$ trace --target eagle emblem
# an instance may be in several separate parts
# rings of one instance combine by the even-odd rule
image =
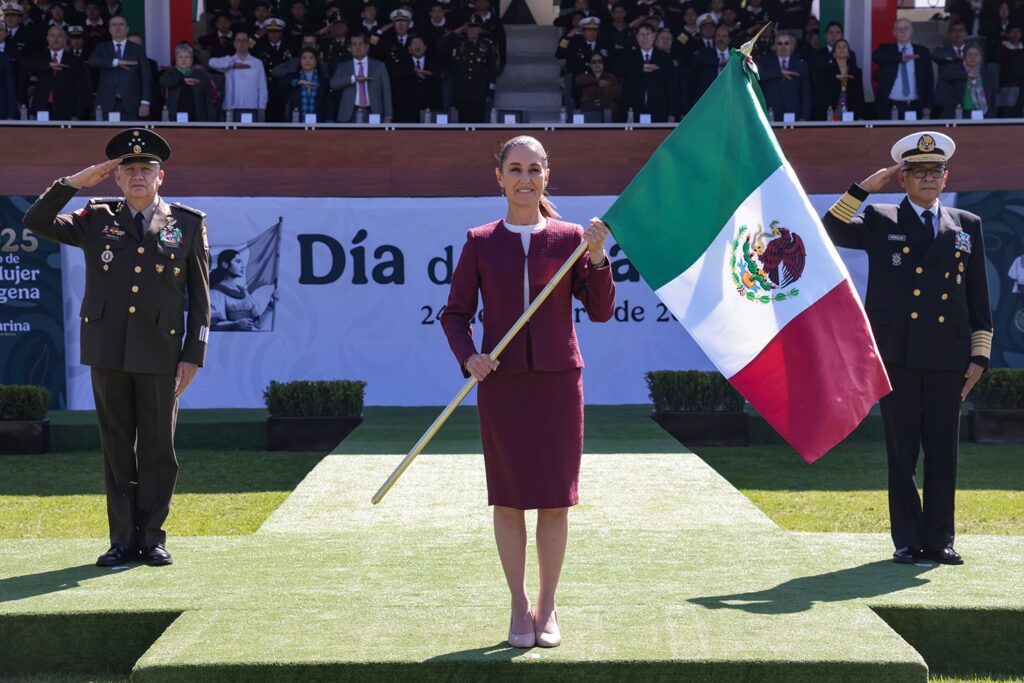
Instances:
[[[918,143],[918,149],[920,152],[929,153],[936,149],[936,144],[934,139],[931,135],[925,134],[920,137]]]
[[[790,286],[802,276],[806,259],[806,250],[800,235],[772,220],[767,232],[760,224],[753,233],[746,225],[740,227],[733,242],[730,263],[732,279],[738,293],[748,300],[766,304],[775,301],[783,301],[799,295],[799,289]]]

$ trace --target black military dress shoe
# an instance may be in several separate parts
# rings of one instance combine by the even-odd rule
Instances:
[[[144,562],[150,566],[163,566],[172,564],[173,562],[171,555],[162,545],[155,545],[148,548],[144,554]]]
[[[959,565],[963,564],[963,560],[960,554],[955,551],[951,546],[947,546],[929,551],[928,556],[935,561],[944,564],[955,565]]]
[[[903,546],[896,550],[893,555],[893,561],[897,563],[909,564],[914,563],[921,557],[921,552],[907,546]]]
[[[109,550],[98,558],[96,562],[96,566],[103,567],[111,567],[125,564],[138,558],[137,551],[130,551],[123,546],[114,543]]]

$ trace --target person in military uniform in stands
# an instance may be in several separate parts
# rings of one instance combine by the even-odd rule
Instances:
[[[579,33],[571,38],[564,38],[560,40],[556,56],[565,60],[566,83],[571,89],[574,107],[578,109],[580,105],[580,94],[579,89],[575,84],[576,77],[587,72],[590,59],[594,54],[600,54],[607,62],[614,52],[614,46],[599,35],[601,19],[595,16],[589,16],[581,19],[578,25]]]
[[[279,80],[272,77],[273,69],[292,59],[291,49],[284,40],[283,35],[285,24],[283,20],[272,16],[264,22],[263,27],[265,35],[257,41],[255,46],[252,50],[252,55],[263,63],[267,79],[268,97],[266,112],[266,122],[285,122],[287,101],[290,93],[290,87],[279,82]]]
[[[494,97],[495,82],[497,75],[497,52],[493,42],[481,36],[482,23],[478,15],[472,15],[463,28],[451,35],[455,36],[464,29],[465,38],[451,49],[451,68],[454,80],[454,98],[460,123],[480,123],[485,121],[488,100]]]
[[[895,562],[912,563],[924,558],[947,564],[962,564],[962,558],[954,549],[954,508],[961,404],[989,364],[993,330],[986,275],[985,250],[980,218],[970,212],[942,205],[939,199],[948,179],[947,162],[955,152],[954,140],[938,132],[921,132],[906,136],[893,146],[891,154],[896,164],[875,173],[849,190],[822,218],[827,232],[837,246],[867,251],[869,262],[868,288],[865,309],[894,391],[880,400],[888,458],[889,506]],[[860,217],[855,215],[870,193],[881,191],[893,174],[908,193],[899,205],[870,205]],[[914,478],[920,449],[925,456],[923,507]]]
[[[381,29],[377,35],[371,36],[371,56],[384,62],[393,79],[397,76],[397,69],[408,61],[409,52],[410,28],[412,21],[412,13],[404,9],[397,9],[389,14],[391,24]]]
[[[90,366],[102,447],[111,548],[97,560],[97,566],[114,566],[139,560],[151,565],[171,565],[163,525],[168,514],[178,470],[173,441],[179,399],[204,363],[210,323],[209,254],[204,213],[179,204],[169,205],[158,195],[164,176],[162,165],[171,155],[166,141],[148,129],[128,129],[115,135],[105,149],[109,160],[58,180],[32,205],[22,220],[26,228],[45,238],[83,249],[85,260],[85,289],[81,310],[81,363]],[[99,184],[112,173],[124,197],[91,200],[84,209],[72,213],[58,214],[79,190]]]

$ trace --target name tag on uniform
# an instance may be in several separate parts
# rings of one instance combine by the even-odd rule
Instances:
[[[961,251],[968,253],[971,253],[972,247],[971,235],[962,230],[957,232],[955,239],[955,249]]]
[[[904,234],[888,234],[888,241],[896,241],[905,242],[908,237]]]

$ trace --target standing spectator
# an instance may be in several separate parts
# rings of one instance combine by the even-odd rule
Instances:
[[[340,123],[350,123],[357,122],[357,116],[361,113],[367,121],[369,114],[379,114],[383,122],[390,122],[393,116],[391,84],[385,65],[380,61],[369,58],[369,40],[365,33],[354,33],[350,39],[352,59],[338,65],[330,80],[330,87],[341,94],[336,121]]]
[[[103,8],[103,12],[108,21],[109,22],[113,17],[122,15],[122,3],[118,0],[107,0]]]
[[[966,42],[967,30],[963,22],[953,21],[948,28],[948,46],[932,49],[931,58],[938,66],[938,80],[935,86],[932,113],[935,118],[952,118],[957,103],[962,104],[964,85],[966,77],[964,62],[967,46]]]
[[[0,119],[17,119],[18,109],[15,72],[16,68],[16,62],[6,50],[7,46],[4,42],[7,32],[7,25],[0,25]]]
[[[834,67],[834,47],[836,43],[844,38],[843,25],[836,21],[831,21],[827,26],[825,32],[825,45],[811,52],[808,62],[811,74],[812,100],[812,108],[811,119],[816,120],[824,120],[828,106],[835,106],[836,71]],[[848,42],[846,48],[847,54],[846,61],[856,65],[856,55],[850,50]]]
[[[305,0],[291,0],[290,5],[290,15],[286,22],[284,39],[289,48],[293,53],[299,51],[304,36],[314,34],[315,30],[308,16],[308,7]]]
[[[160,78],[160,69],[155,59],[147,57],[142,66],[148,65],[150,81],[154,86],[152,90],[152,96],[149,120],[160,120],[161,112],[164,103],[162,89],[157,86]],[[139,34],[133,34],[128,37],[129,42],[134,43],[145,50],[143,39]]]
[[[493,100],[497,75],[497,50],[491,41],[481,36],[482,24],[480,17],[474,14],[469,19],[465,25],[465,38],[452,50],[451,65],[454,81],[454,97],[460,123],[479,123],[485,120],[488,100]]]
[[[907,110],[915,111],[919,118],[931,110],[934,80],[928,49],[924,46],[912,43],[913,25],[907,18],[896,19],[893,31],[896,42],[883,44],[873,51],[872,58],[878,67],[879,88],[876,97],[876,116],[881,119],[890,118],[890,112],[895,106],[897,115],[901,120]]]
[[[266,120],[272,122],[283,122],[285,118],[285,109],[290,89],[271,76],[273,69],[288,61],[292,56],[292,52],[284,40],[283,35],[285,24],[281,19],[271,17],[265,21],[263,27],[265,34],[256,44],[252,51],[254,57],[261,61],[267,77],[268,100],[266,115]]]
[[[677,121],[681,119],[683,113],[689,110],[689,65],[686,59],[683,49],[676,47],[677,43],[673,38],[672,31],[666,27],[656,32],[655,43],[655,49],[670,57],[672,64],[670,87],[673,91],[672,99],[675,103],[675,107],[670,113]]]
[[[693,75],[693,103],[695,103],[711,85],[716,77],[725,67],[729,58],[729,36],[727,30],[715,28],[710,31],[713,37],[709,47],[704,36],[709,32],[707,27],[709,22],[705,21],[700,24],[702,37],[691,56]]]
[[[253,41],[258,41],[264,37],[266,21],[271,18],[271,14],[270,3],[266,0],[259,0],[253,5],[252,14],[252,19],[247,28],[247,33]]]
[[[339,63],[351,58],[348,36],[348,24],[340,13],[331,23],[329,36],[320,45],[321,61],[326,67],[329,74],[333,73]]]
[[[744,32],[747,39],[751,38],[766,24],[770,22],[772,17],[765,5],[764,0],[747,0],[746,5],[741,14],[740,21],[745,28]]]
[[[333,115],[328,108],[330,102],[328,80],[315,48],[305,47],[300,52],[297,70],[283,77],[288,83],[290,88],[287,110],[290,114],[297,111],[300,122],[308,115],[315,115],[318,122],[328,121]]]
[[[401,68],[405,65],[408,54],[409,32],[412,16],[410,11],[403,9],[395,9],[389,16],[391,24],[381,30],[377,37],[379,41],[371,50],[371,56],[384,62],[394,77],[394,68]]]
[[[682,18],[681,25],[677,32],[678,36],[677,40],[684,46],[688,45],[691,40],[699,38],[700,29],[698,23],[698,14],[695,8],[691,5],[687,5],[682,12]]]
[[[243,31],[235,32],[234,42],[235,54],[229,57],[211,58],[208,63],[209,67],[225,73],[225,94],[223,107],[225,111],[230,113],[232,120],[239,121],[241,113],[251,113],[257,121],[264,121],[268,99],[267,80],[264,67],[261,61],[249,53],[249,35]]]
[[[969,116],[972,111],[982,111],[984,118],[995,118],[997,113],[996,105],[998,89],[997,74],[987,71],[985,62],[983,49],[980,43],[972,43],[967,49],[964,60],[965,74],[965,80],[962,92],[962,105],[965,116]]]
[[[1015,70],[1015,66],[1019,65],[1024,71],[1024,43],[1022,43],[1022,27],[1018,22],[1010,25],[1007,34],[1007,38],[998,49],[996,53],[996,59],[1000,69],[999,74],[1001,89],[999,98],[1006,101],[1007,115],[1011,117],[1018,117],[1022,115],[1020,107],[1016,104],[1021,93],[1021,81]]]
[[[88,56],[85,45],[85,32],[82,26],[75,25],[70,27],[68,31],[68,48],[71,55],[86,62]]]
[[[229,17],[230,23],[230,31],[233,33],[242,30],[246,30],[248,25],[242,4],[242,0],[229,0],[227,8],[222,13]]]
[[[91,0],[85,3],[85,19],[83,23],[85,44],[85,48],[89,56],[98,44],[110,40],[110,35],[98,0]]]
[[[34,116],[40,111],[47,111],[51,120],[88,120],[88,113],[90,81],[88,71],[82,59],[72,55],[66,47],[65,33],[59,26],[51,25],[47,31],[47,40],[48,48],[40,58],[33,60],[32,68],[36,77],[36,85],[29,108]]]
[[[160,79],[160,85],[167,89],[166,103],[170,120],[175,121],[179,112],[186,113],[189,121],[217,121],[211,100],[212,87],[209,75],[202,67],[196,65],[193,48],[185,42],[175,48],[175,64],[165,69]]]
[[[394,94],[395,106],[395,122],[416,123],[420,122],[420,113],[427,109],[436,112],[442,108],[442,91],[441,68],[437,58],[428,55],[425,41],[419,36],[413,36],[410,41],[409,54],[399,70]]]
[[[804,30],[811,12],[812,0],[775,0],[774,18],[779,32],[785,31],[796,32]]]
[[[491,0],[470,0],[473,6],[475,15],[480,18],[482,28],[481,32],[483,37],[490,40],[497,49],[498,71],[499,75],[503,66],[507,62],[507,40],[504,26],[499,16],[491,11]]]
[[[795,53],[796,39],[791,33],[778,33],[775,38],[776,58],[766,57],[759,61],[760,82],[764,95],[766,106],[773,111],[775,121],[782,121],[785,114],[793,114],[797,120],[804,121],[809,119],[811,108],[810,71],[806,63]]]
[[[85,10],[86,0],[72,0],[66,8],[66,18],[70,25],[83,25],[85,18]]]
[[[986,59],[994,59],[995,52],[1006,38],[1013,19],[1012,3],[1004,1],[999,3],[994,16],[989,19],[981,28],[981,35],[985,38]]]
[[[371,2],[366,2],[363,6],[360,15],[360,30],[366,33],[369,37],[371,47],[376,44],[377,32],[381,28],[377,19],[377,6]]]
[[[720,25],[725,27],[729,32],[731,41],[735,44],[740,39],[743,27],[739,20],[738,12],[732,6],[726,6],[723,10]]]
[[[814,15],[810,15],[803,30],[802,37],[798,42],[796,52],[804,61],[809,63],[811,54],[815,51],[821,48],[820,39],[820,24],[818,20]]]
[[[15,58],[19,55],[29,57],[33,47],[33,39],[32,32],[23,23],[23,8],[16,2],[2,3],[3,18],[7,31],[6,41],[8,54]]]
[[[587,71],[589,62],[592,55],[599,54],[608,59],[613,51],[607,43],[600,42],[599,33],[601,20],[595,16],[589,16],[580,20],[579,27],[579,34],[569,39],[563,54],[565,55],[565,71],[575,109],[580,107],[580,92],[575,79]]]
[[[676,90],[672,81],[673,71],[672,58],[664,53],[654,49],[655,33],[649,25],[643,24],[637,30],[637,45],[620,56],[616,71],[624,80],[619,114],[625,119],[630,108],[638,120],[640,114],[646,113],[651,115],[652,122],[675,121],[674,113],[677,106],[675,99]]]
[[[949,5],[949,9],[951,21],[958,21],[964,24],[970,36],[981,36],[981,28],[995,13],[995,7],[992,0],[956,0]]]
[[[842,120],[843,113],[850,112],[857,119],[862,119],[865,113],[864,106],[863,75],[854,58],[853,53],[846,39],[838,39],[833,46],[832,58],[827,67],[826,74],[831,77],[824,82],[824,100],[826,109],[831,106],[834,120]]]
[[[199,38],[198,43],[201,48],[206,51],[208,57],[226,57],[234,53],[232,22],[229,14],[223,13],[216,16],[213,31]]]
[[[418,28],[418,32],[423,38],[427,46],[428,54],[433,57],[443,57],[444,50],[440,49],[441,41],[451,33],[453,29],[445,13],[444,4],[438,0],[434,0],[429,8],[427,21]]]
[[[621,90],[617,77],[613,74],[605,70],[605,58],[600,54],[593,54],[588,63],[588,70],[584,73],[576,76],[576,84],[580,91],[580,108],[587,122],[601,122],[610,123],[613,117],[619,111]]]
[[[96,95],[96,102],[106,119],[111,112],[119,112],[122,121],[149,119],[154,86],[147,56],[142,47],[128,40],[129,24],[123,16],[114,16],[108,23],[112,41],[99,44],[89,58],[89,65],[97,69],[100,73]]]

